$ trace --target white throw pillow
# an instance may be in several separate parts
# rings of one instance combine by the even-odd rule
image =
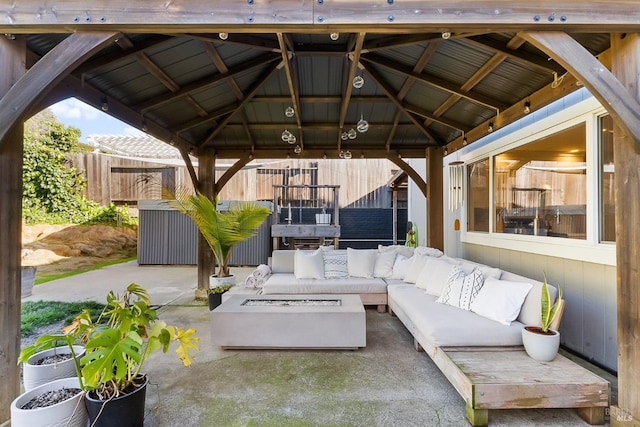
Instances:
[[[373,276],[380,278],[388,278],[392,276],[395,260],[397,255],[395,251],[390,251],[386,252],[380,252],[376,253],[375,263],[374,267]]]
[[[421,256],[416,254],[412,257],[413,261],[406,274],[404,281],[408,283],[416,283],[422,269],[427,261],[431,257],[427,256]]]
[[[508,326],[511,322],[517,318],[526,297],[532,287],[530,283],[503,281],[488,277],[485,281],[484,285],[471,305],[471,311],[472,311],[482,316]]]
[[[376,260],[376,255],[377,251],[373,249],[363,249],[359,250],[357,249],[347,248],[348,264],[347,262],[349,276],[354,277],[372,278]]]
[[[324,267],[323,252],[319,249],[313,251],[308,251],[296,250],[294,258],[294,274],[297,279],[325,279]]]
[[[401,254],[397,254],[394,264],[392,274],[390,278],[393,279],[404,280],[406,273],[411,265],[413,261],[412,257],[407,257]]]
[[[429,247],[422,246],[416,247],[414,253],[418,255],[424,255],[434,257],[440,257],[445,254],[444,253],[438,249]]]
[[[454,265],[448,278],[446,286],[442,294],[437,300],[437,302],[460,308],[469,312],[471,305],[477,296],[483,285],[484,278],[481,272],[477,269],[473,270],[471,274],[466,275],[460,267]]]
[[[439,258],[429,257],[422,269],[416,282],[416,286],[425,289],[425,293],[435,296],[440,296],[445,288],[450,274],[455,264],[445,259]]]
[[[344,278],[348,277],[347,258],[347,252],[343,250],[323,250],[324,270],[324,277],[328,279],[339,278]]]

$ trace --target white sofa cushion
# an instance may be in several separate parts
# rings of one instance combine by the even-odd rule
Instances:
[[[424,291],[431,295],[440,296],[446,286],[450,273],[455,265],[450,258],[442,257],[443,258],[428,257],[420,273],[416,282],[416,286],[426,290]]]
[[[413,261],[412,257],[406,257],[401,254],[397,254],[394,264],[392,274],[390,278],[391,279],[404,280],[407,272]]]
[[[397,255],[395,251],[390,251],[388,252],[379,252],[375,254],[375,262],[373,274],[374,277],[383,278],[388,278],[392,276],[394,264],[396,259]]]
[[[294,259],[295,251],[291,250],[273,250],[271,258],[271,266],[272,273],[294,273]]]
[[[478,268],[474,269],[469,275],[465,274],[459,266],[454,266],[448,278],[447,283],[443,292],[437,300],[438,303],[446,304],[466,310],[470,310],[470,306],[477,296],[483,285],[484,277]]]
[[[436,297],[425,293],[420,289],[408,284],[400,285],[388,285],[388,292],[389,304],[392,309],[403,312],[411,321],[422,336],[435,346],[507,346],[522,345],[521,332],[523,325],[516,321],[507,326],[480,316],[472,312],[436,302]]]
[[[347,264],[349,276],[352,277],[373,278],[373,274],[376,260],[376,250],[368,249],[360,249],[347,248],[347,256],[348,260]]]
[[[471,304],[471,310],[477,314],[505,325],[510,325],[518,316],[525,299],[527,295],[533,286],[528,283],[499,280],[489,277],[485,281],[476,298]]]
[[[516,282],[525,282],[530,284],[533,286],[526,298],[523,304],[518,317],[517,320],[525,325],[540,326],[541,298],[542,282],[538,281],[513,273],[504,270],[500,279]],[[557,288],[549,284],[549,290],[552,301],[555,301],[557,296]]]
[[[323,251],[319,249],[314,251],[308,251],[296,250],[294,257],[294,274],[297,279],[325,279],[324,266]]]
[[[347,258],[347,250],[323,250],[324,270],[324,274],[326,279],[344,278],[348,277]]]
[[[387,285],[384,279],[378,278],[339,278],[328,280],[304,279],[296,279],[293,274],[281,274],[277,273],[271,275],[264,284],[262,290],[262,294],[333,294],[331,293],[344,294],[377,293],[386,293]]]
[[[408,283],[416,284],[417,280],[422,269],[427,261],[431,257],[424,255],[423,256],[416,254],[412,258],[413,260],[405,276],[404,281]]]

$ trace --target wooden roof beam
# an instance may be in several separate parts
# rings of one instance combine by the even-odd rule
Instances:
[[[264,71],[252,85],[245,96],[241,101],[237,109],[236,109],[231,113],[220,123],[218,125],[205,140],[201,145],[201,147],[205,147],[209,146],[215,137],[237,113],[241,111],[244,107],[255,95],[262,86],[275,72],[283,66],[282,62],[274,63]]]
[[[554,60],[540,58],[511,48],[497,40],[484,35],[482,36],[476,36],[465,38],[465,42],[479,45],[490,49],[496,52],[502,53],[511,59],[526,66],[533,66],[544,72],[552,74],[553,73],[564,74],[565,69]]]
[[[509,106],[497,100],[480,94],[476,94],[468,92],[464,92],[460,87],[441,78],[424,73],[418,73],[413,71],[411,67],[398,63],[378,54],[369,54],[361,56],[363,61],[382,66],[400,74],[411,77],[418,81],[425,83],[438,89],[447,92],[458,95],[473,102],[495,110],[503,110]]]
[[[280,53],[280,47],[277,41],[273,41],[254,36],[250,34],[236,33],[227,33],[227,39],[225,40],[220,39],[219,33],[212,34],[188,33],[185,35],[191,38],[206,42],[219,44],[223,45],[227,44],[244,46],[259,50],[270,52]]]
[[[158,66],[143,52],[138,52],[136,55],[136,59],[142,64],[144,68],[158,80],[167,88],[174,93],[180,90],[180,86]],[[186,95],[185,99],[194,109],[200,117],[206,117],[208,113],[192,96]]]
[[[462,123],[458,122],[454,120],[444,118],[441,116],[437,116],[417,106],[409,104],[403,103],[406,110],[419,116],[429,120],[432,122],[436,122],[451,128],[458,130],[462,132],[468,132],[472,128]]]
[[[341,136],[344,126],[350,100],[353,88],[352,82],[356,74],[358,68],[359,60],[366,33],[358,33],[356,37],[352,54],[350,55],[351,65],[348,74],[344,83],[345,87],[342,102],[340,108],[338,128],[338,136],[337,143],[339,152],[342,141]]]
[[[366,64],[363,64],[365,70],[376,83],[379,87],[396,106],[401,111],[413,122],[424,135],[436,145],[442,145],[439,141],[423,124],[420,120],[417,120],[415,116],[405,108],[401,101],[397,99],[395,91],[374,68]]]
[[[173,36],[165,35],[157,35],[133,45],[132,47],[123,51],[119,51],[99,56],[84,63],[74,70],[74,75],[84,75],[96,71],[102,67],[123,61],[137,54],[174,38]]]
[[[294,110],[294,116],[296,121],[298,132],[297,142],[300,147],[304,149],[303,132],[301,118],[301,111],[299,95],[299,83],[297,77],[297,73],[294,72],[294,64],[292,64],[293,52],[289,53],[292,43],[289,37],[282,33],[277,33],[278,42],[281,50],[283,63],[289,91]]]
[[[249,60],[230,68],[227,73],[220,73],[197,80],[187,85],[183,86],[180,90],[155,97],[131,107],[142,112],[143,112],[188,95],[192,92],[203,89],[211,85],[233,78],[238,75],[252,70],[255,68],[264,66],[280,59],[280,55],[273,53],[269,53]]]

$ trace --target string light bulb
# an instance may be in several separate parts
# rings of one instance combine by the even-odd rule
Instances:
[[[109,110],[109,106],[108,103],[107,98],[104,98],[101,106],[101,110],[104,112],[107,112]]]
[[[228,33],[221,32],[220,34],[219,32],[219,38],[222,40],[227,40],[228,38]]]
[[[488,129],[487,129],[489,133],[492,133],[494,130],[494,126],[493,122],[490,122],[488,126]]]
[[[351,128],[347,133],[348,134],[348,138],[352,140],[357,138],[357,133],[355,129]]]
[[[355,76],[352,82],[353,87],[357,89],[359,89],[363,87],[365,82],[364,78],[360,75],[356,75],[358,76]]]
[[[337,41],[339,37],[339,33],[337,32],[332,32],[330,35],[330,39],[333,41]]]
[[[357,126],[357,131],[361,133],[364,133],[368,131],[369,127],[369,123],[365,120],[364,120],[362,114],[361,117],[360,121],[358,121]]]
[[[294,153],[296,154],[300,154],[302,151],[302,147],[301,149],[300,145],[296,145],[294,149]]]
[[[529,101],[525,101],[524,105],[524,109],[523,110],[524,114],[529,114],[531,111],[531,103]]]
[[[285,110],[285,115],[287,118],[291,118],[295,115],[295,111],[293,107],[292,106],[288,106]]]
[[[447,31],[445,31],[441,33],[441,35],[442,39],[446,40],[450,39],[451,35],[451,32]]]

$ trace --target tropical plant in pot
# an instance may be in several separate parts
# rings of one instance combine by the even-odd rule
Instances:
[[[544,280],[541,291],[541,326],[525,326],[522,331],[522,337],[525,350],[529,356],[536,360],[547,362],[552,361],[556,356],[559,348],[560,340],[560,334],[557,330],[564,306],[564,301],[562,298],[562,290],[558,286],[558,294],[554,303],[551,302],[551,296],[547,282],[546,274],[544,274]]]
[[[234,286],[230,284],[225,284],[211,287],[208,292],[208,299],[209,309],[212,310],[221,305],[222,301],[222,295]]]
[[[175,201],[170,202],[174,207],[192,220],[212,250],[218,270],[213,274],[211,283],[212,287],[224,284],[235,284],[235,277],[230,281],[229,261],[231,257],[233,247],[237,244],[246,240],[255,235],[259,227],[271,213],[269,209],[256,203],[244,202],[231,205],[228,210],[222,212],[217,210],[217,199],[213,201],[198,191],[195,195],[184,190],[177,192]]]
[[[85,342],[85,354],[76,365],[80,389],[85,390],[85,402],[92,426],[142,426],[144,416],[144,406],[147,378],[142,369],[145,361],[157,350],[167,352],[172,342],[177,343],[176,353],[186,367],[191,365],[190,351],[198,348],[194,329],[185,330],[168,324],[158,318],[157,312],[152,307],[146,290],[138,285],[131,283],[123,294],[116,294],[111,290],[107,296],[107,305],[96,321],[92,320],[90,313],[86,310],[79,314],[69,327],[64,329],[64,333],[42,337],[31,347],[46,346],[47,341],[53,342],[64,339],[70,347],[77,341]],[[30,346],[22,351],[21,358],[33,350]],[[133,408],[128,406],[133,400]]]

